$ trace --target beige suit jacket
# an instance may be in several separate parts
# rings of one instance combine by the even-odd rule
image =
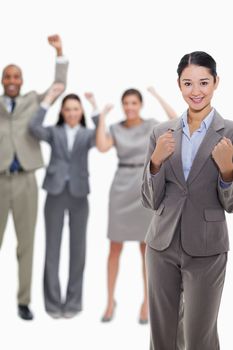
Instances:
[[[0,96],[0,173],[8,170],[15,154],[24,170],[31,171],[43,166],[43,161],[39,141],[30,134],[28,126],[29,122],[39,108],[39,105],[45,94],[39,94],[33,91],[23,96],[16,97],[16,106],[12,114],[7,111],[5,104],[4,96]],[[66,85],[68,63],[60,63],[56,63],[55,77],[54,81],[63,83]]]

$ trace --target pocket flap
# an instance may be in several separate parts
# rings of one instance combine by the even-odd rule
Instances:
[[[156,210],[155,211],[156,216],[157,215],[161,215],[163,211],[165,206],[164,203],[161,203],[158,209]]]
[[[205,217],[206,221],[224,221],[225,219],[225,213],[223,209],[205,209],[204,212]]]

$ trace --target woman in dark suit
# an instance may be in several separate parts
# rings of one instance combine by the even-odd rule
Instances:
[[[219,343],[217,331],[217,320],[224,282],[229,244],[227,228],[224,210],[233,212],[233,145],[233,122],[222,118],[211,105],[212,96],[217,88],[219,80],[214,59],[208,53],[196,51],[184,56],[178,65],[178,84],[188,109],[179,119],[156,126],[151,135],[149,147],[144,173],[142,192],[144,206],[154,210],[154,217],[146,237],[147,247],[146,255],[148,276],[151,331],[151,350],[175,349],[177,336],[179,307],[182,290],[184,294],[185,305],[184,310],[184,334],[186,350],[219,350]]]
[[[49,91],[42,103],[40,108],[30,124],[30,129],[33,135],[40,140],[46,141],[51,147],[51,157],[49,165],[47,169],[43,187],[48,192],[45,207],[46,245],[46,254],[44,276],[44,289],[45,307],[48,314],[54,318],[64,317],[69,318],[74,316],[82,310],[82,295],[83,275],[85,260],[86,229],[88,216],[88,201],[87,196],[89,192],[88,169],[88,152],[95,144],[95,130],[86,128],[84,113],[80,98],[74,94],[67,95],[63,100],[57,125],[46,127],[42,125],[48,108],[61,92],[64,87],[60,84],[55,84]],[[61,295],[59,277],[60,248],[62,235],[64,216],[67,210],[69,215],[70,237],[70,259],[69,278],[66,296],[65,300],[62,300]],[[95,102],[91,94],[86,96],[95,108]]]

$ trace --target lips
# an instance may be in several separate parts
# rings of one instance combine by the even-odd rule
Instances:
[[[205,97],[197,97],[193,98],[190,98],[193,103],[198,104],[202,103],[202,102],[204,98]]]
[[[15,92],[17,89],[18,88],[14,85],[10,85],[7,87],[8,91],[13,92]]]
[[[126,113],[129,118],[134,118],[136,114],[134,111],[127,111]]]

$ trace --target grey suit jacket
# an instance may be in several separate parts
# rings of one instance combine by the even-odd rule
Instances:
[[[181,152],[182,130],[182,123],[181,118],[171,121],[163,123],[155,127],[151,135],[144,171],[142,189],[143,206],[154,210],[154,216],[146,237],[146,242],[153,248],[160,251],[164,250],[170,245],[176,228],[179,221],[181,221],[181,235],[182,245],[185,251],[192,256],[209,256],[225,252],[229,250],[229,244],[228,233],[224,211],[233,212],[233,183],[229,188],[225,189],[221,188],[218,168],[212,158],[211,154],[214,147],[224,135],[233,141],[233,122],[224,119],[216,112],[214,118],[200,147],[195,158],[189,175],[187,181],[185,181],[182,165]],[[173,155],[164,162],[160,170],[157,175],[151,178],[150,169],[150,159],[156,144],[157,138],[169,129],[172,129],[176,144],[175,151]]]
[[[13,113],[8,112],[5,106],[4,96],[0,96],[0,169],[0,173],[5,171],[9,168],[15,153],[21,165],[26,171],[31,171],[43,166],[43,161],[39,141],[29,133],[28,126],[29,121],[33,117],[39,106],[39,105],[45,94],[37,94],[36,92],[32,91],[23,96],[16,97],[16,106]],[[61,82],[66,85],[68,63],[56,63],[55,77],[54,82]]]
[[[43,187],[47,192],[54,195],[58,195],[64,190],[67,179],[67,174],[69,177],[69,185],[71,194],[76,197],[82,197],[87,195],[90,191],[88,177],[89,179],[88,164],[88,152],[95,144],[95,138],[96,130],[86,128],[81,126],[77,133],[72,151],[73,152],[69,152],[67,142],[66,132],[64,126],[53,126],[45,127],[42,125],[46,114],[46,110],[40,107],[37,113],[31,121],[29,127],[32,134],[39,140],[47,141],[51,147],[51,157],[49,165],[47,169]],[[98,122],[98,117],[94,117],[93,120],[96,126]]]

